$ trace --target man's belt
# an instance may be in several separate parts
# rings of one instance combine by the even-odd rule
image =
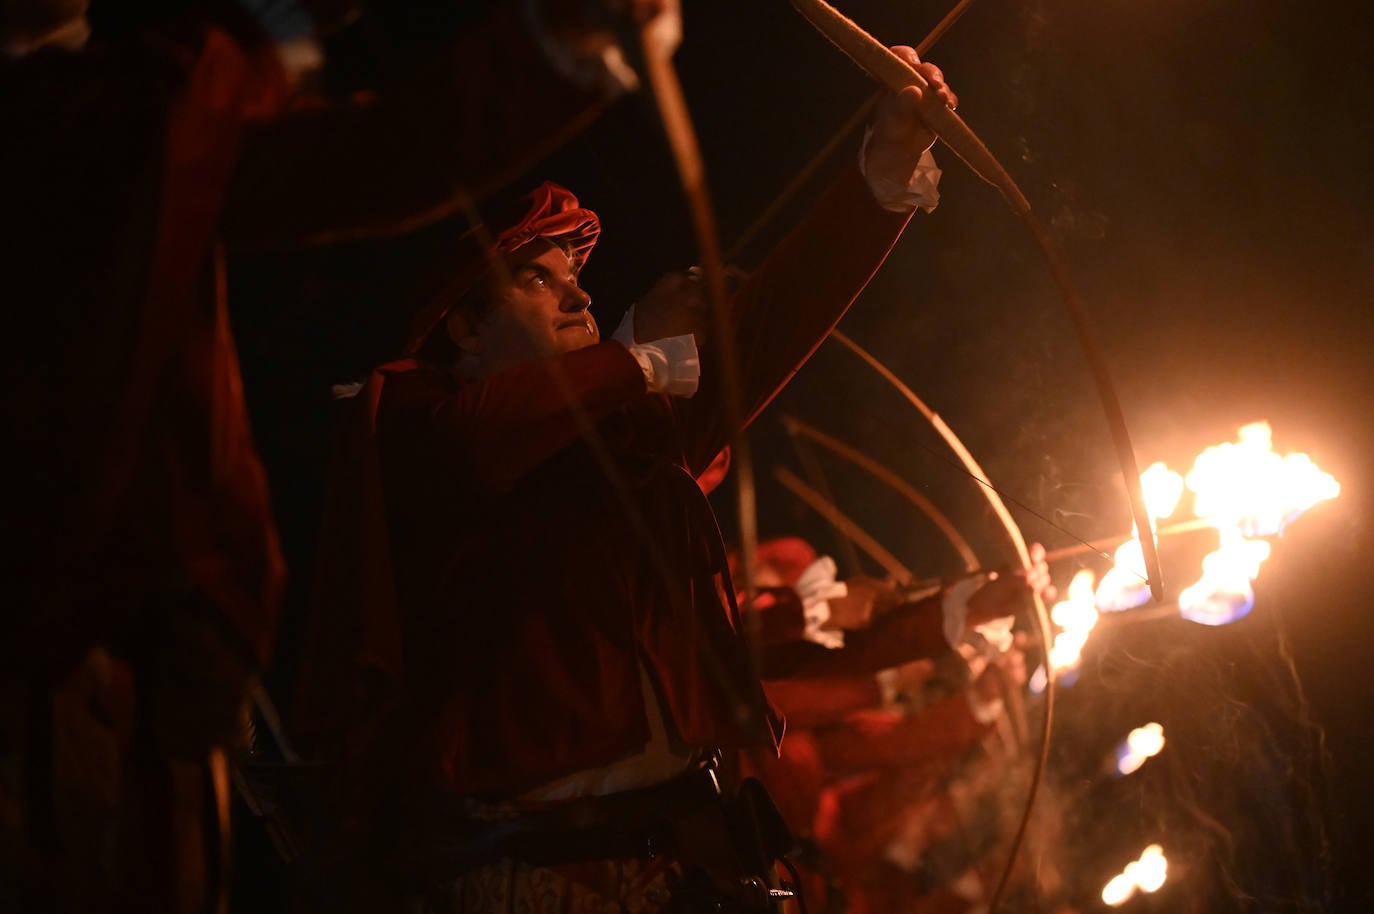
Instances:
[[[430,882],[455,878],[478,866],[505,859],[543,866],[607,859],[651,859],[660,854],[675,854],[679,844],[675,823],[701,813],[703,809],[722,806],[722,792],[713,763],[708,763],[661,784],[605,795],[580,798],[550,807],[523,811],[513,818],[482,820],[454,817],[430,822],[411,833],[420,842],[409,853],[410,860],[398,867]]]

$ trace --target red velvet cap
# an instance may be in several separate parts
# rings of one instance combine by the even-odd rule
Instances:
[[[522,212],[495,218],[464,233],[457,263],[445,268],[447,275],[439,290],[418,313],[413,321],[406,352],[414,353],[465,294],[479,282],[499,256],[503,257],[540,238],[545,238],[570,250],[576,268],[580,270],[595,244],[600,232],[599,219],[593,211],[581,207],[576,197],[563,186],[546,181],[525,197],[527,205]]]
[[[793,586],[808,566],[817,559],[817,553],[814,547],[806,541],[798,537],[781,537],[763,541],[758,544],[756,552],[756,563],[773,567],[788,586]]]
[[[755,556],[755,567],[768,566],[773,568],[786,586],[793,586],[810,564],[817,560],[818,554],[813,546],[800,537],[779,537],[760,541],[757,545]],[[727,557],[732,576],[739,582],[738,554],[733,548]]]

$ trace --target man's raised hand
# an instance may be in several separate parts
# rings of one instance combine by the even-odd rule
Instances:
[[[891,50],[913,67],[929,83],[926,91],[912,85],[886,96],[878,106],[865,156],[865,173],[871,181],[888,181],[904,185],[914,172],[923,152],[935,142],[936,135],[922,118],[922,111],[934,106],[956,108],[958,97],[945,82],[943,72],[933,64],[920,62],[913,48],[895,45]]]

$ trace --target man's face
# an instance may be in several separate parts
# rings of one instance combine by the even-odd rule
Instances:
[[[564,250],[548,241],[541,239],[519,249],[509,260],[509,278],[497,278],[490,288],[489,309],[473,328],[480,343],[482,358],[489,370],[499,370],[522,362],[568,352],[597,344],[600,340],[598,327],[589,311],[590,297],[579,287],[576,268]]]

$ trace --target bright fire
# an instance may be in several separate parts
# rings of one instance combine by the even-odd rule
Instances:
[[[1165,740],[1162,725],[1152,722],[1138,728],[1134,729],[1117,749],[1117,760],[1118,772],[1122,775],[1128,775],[1139,769],[1145,761],[1159,753],[1165,745]]]
[[[1221,529],[1237,529],[1248,537],[1276,535],[1294,518],[1321,501],[1335,498],[1340,492],[1340,484],[1330,475],[1320,470],[1307,454],[1297,453],[1280,456],[1272,450],[1272,430],[1267,422],[1257,422],[1240,428],[1237,442],[1212,446],[1199,455],[1186,478],[1187,487],[1196,494],[1195,513]]]
[[[1237,531],[1221,529],[1221,546],[1203,559],[1203,574],[1200,579],[1180,593],[1178,601],[1181,615],[1190,621],[1213,625],[1227,624],[1245,616],[1253,606],[1254,596],[1252,582],[1258,575],[1261,564],[1270,555],[1271,547],[1267,541],[1247,539]]]
[[[1154,893],[1165,883],[1167,875],[1167,861],[1160,845],[1152,844],[1143,851],[1139,859],[1128,864],[1123,872],[1111,880],[1104,888],[1101,897],[1105,904],[1115,907],[1122,905],[1134,895],[1137,890],[1147,893]]]
[[[1205,558],[1201,577],[1178,595],[1181,617],[1203,624],[1222,625],[1246,616],[1254,604],[1253,582],[1272,547],[1262,538],[1280,534],[1288,523],[1319,502],[1337,497],[1341,485],[1303,453],[1280,455],[1273,451],[1271,426],[1266,422],[1255,422],[1239,429],[1236,441],[1207,448],[1197,458],[1186,477],[1186,486],[1195,494],[1194,509],[1196,516],[1219,531],[1220,547]],[[1102,578],[1096,593],[1096,605],[1102,612],[1132,609],[1150,600],[1140,543],[1134,538],[1116,549],[1113,566]],[[1152,523],[1175,512],[1185,480],[1159,461],[1142,473],[1141,481]]]
[[[1140,540],[1136,536],[1115,549],[1113,566],[1104,575],[1098,586],[1096,594],[1096,604],[1102,611],[1119,611],[1135,608],[1149,601],[1150,595],[1142,549]]]
[[[1094,603],[1093,583],[1094,573],[1088,569],[1080,569],[1070,583],[1067,598],[1055,604],[1051,611],[1051,618],[1062,630],[1055,638],[1049,654],[1049,666],[1056,671],[1072,668],[1077,665],[1083,648],[1091,631],[1098,621],[1099,614]]]
[[[1153,522],[1171,516],[1176,510],[1184,489],[1184,480],[1181,475],[1171,470],[1162,462],[1155,462],[1141,474],[1141,483],[1148,514]]]
[[[1103,611],[1121,611],[1141,606],[1151,599],[1144,559],[1138,529],[1133,529],[1133,538],[1115,549],[1113,565],[1103,576],[1096,593],[1096,607]],[[1158,519],[1168,517],[1175,512],[1184,488],[1183,476],[1170,470],[1163,462],[1155,462],[1140,477],[1153,535]]]
[[[1242,426],[1235,442],[1209,447],[1199,455],[1186,478],[1157,461],[1140,476],[1151,524],[1176,513],[1185,486],[1195,494],[1194,509],[1199,520],[1219,531],[1220,547],[1203,559],[1201,578],[1179,593],[1178,604],[1181,617],[1201,624],[1222,625],[1244,617],[1254,605],[1253,583],[1272,548],[1263,537],[1274,536],[1306,509],[1340,494],[1340,483],[1317,467],[1307,454],[1295,453],[1281,456],[1273,452],[1271,427],[1265,421]],[[1095,586],[1092,571],[1079,570],[1068,589],[1068,598],[1054,605],[1051,618],[1060,629],[1048,653],[1048,672],[1072,671],[1075,667],[1101,612],[1125,611],[1147,604],[1151,598],[1138,531],[1114,551],[1113,565]],[[1118,762],[1135,770],[1148,756],[1124,751]],[[1049,677],[1044,666],[1033,674],[1030,687],[1038,693]],[[1196,521],[1179,524],[1172,532],[1199,528]]]

